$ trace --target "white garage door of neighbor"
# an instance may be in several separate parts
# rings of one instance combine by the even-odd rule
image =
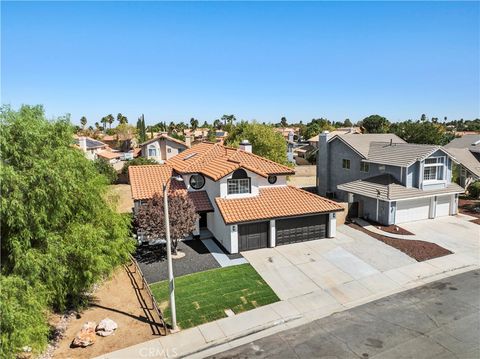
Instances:
[[[440,196],[442,197],[437,197],[436,211],[435,215],[436,217],[447,216],[449,215],[450,208],[450,204],[451,196]]]
[[[396,219],[395,223],[397,224],[414,221],[425,219],[429,219],[430,198],[421,198],[419,199],[403,201],[398,201],[397,204],[396,215]]]

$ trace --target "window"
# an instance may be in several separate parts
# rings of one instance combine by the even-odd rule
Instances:
[[[342,162],[342,167],[345,169],[350,169],[350,160],[346,159],[343,159]]]
[[[269,175],[271,176],[268,176],[268,182],[271,184],[275,184],[277,180],[277,177],[273,175]]]
[[[203,188],[203,187],[205,184],[205,179],[203,175],[201,174],[193,174],[190,178],[189,183],[192,188],[197,190]]]
[[[233,173],[232,178],[227,180],[227,191],[228,195],[233,194],[238,194],[251,193],[251,183],[250,179],[247,175],[246,171],[242,169],[238,169]]]
[[[445,157],[433,157],[425,159],[424,165],[423,180],[425,181],[429,181],[442,180],[443,178],[445,162]]]
[[[369,172],[369,164],[365,162],[361,162],[360,165],[360,171],[363,172]]]
[[[156,157],[157,155],[157,150],[155,146],[153,145],[152,145],[148,147],[148,156],[151,157]]]
[[[168,147],[167,152],[167,153],[171,153],[172,152],[170,147],[169,149]]]

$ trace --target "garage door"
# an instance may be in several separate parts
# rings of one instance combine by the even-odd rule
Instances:
[[[405,201],[398,201],[397,204],[396,215],[396,219],[395,223],[397,224],[414,221],[430,218],[429,217],[430,198],[422,198],[418,199]]]
[[[286,244],[300,242],[325,238],[327,231],[327,221],[328,215],[318,215],[314,216],[300,217],[280,220],[276,220],[276,245]]]
[[[239,250],[242,251],[268,247],[268,236],[269,222],[258,222],[255,223],[239,225]]]
[[[437,198],[436,212],[435,215],[437,217],[447,216],[449,215],[450,207],[450,202],[451,196],[442,196]]]

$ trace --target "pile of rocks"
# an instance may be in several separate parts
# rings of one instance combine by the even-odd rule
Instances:
[[[74,347],[87,347],[94,344],[96,339],[96,335],[104,337],[113,334],[118,327],[116,323],[112,320],[108,318],[104,318],[97,326],[95,322],[86,322],[81,329],[77,334],[73,340],[71,346]]]

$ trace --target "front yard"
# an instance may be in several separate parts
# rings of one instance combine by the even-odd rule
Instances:
[[[179,277],[175,279],[175,288],[178,327],[184,329],[226,317],[225,309],[230,309],[236,314],[278,301],[279,299],[273,291],[265,282],[250,264],[234,266],[210,270]],[[167,322],[170,322],[170,310],[168,306],[168,281],[163,281],[151,285],[152,291],[166,317]]]

